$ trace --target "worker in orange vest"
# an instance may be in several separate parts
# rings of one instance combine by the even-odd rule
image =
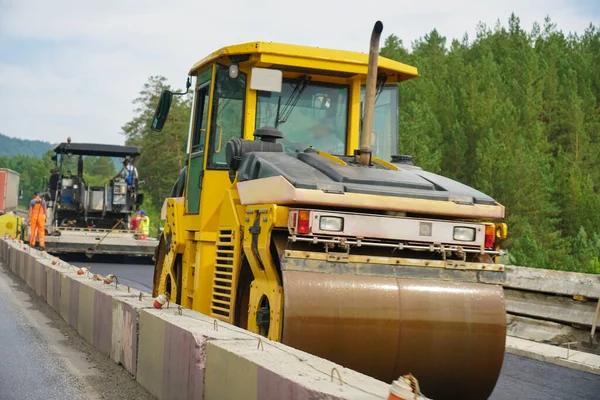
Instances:
[[[45,233],[45,226],[47,209],[45,200],[40,197],[39,193],[36,192],[33,199],[31,201],[29,207],[30,242],[30,246],[34,248],[36,241],[36,235],[38,239],[40,247],[45,247],[44,241]]]

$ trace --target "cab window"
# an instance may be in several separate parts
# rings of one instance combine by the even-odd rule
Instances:
[[[204,84],[197,90],[196,101],[196,115],[194,133],[192,144],[192,153],[200,152],[204,150],[208,115],[210,81]]]
[[[233,79],[229,77],[228,67],[217,65],[217,67],[211,117],[210,132],[208,169],[228,169],[226,162],[226,145],[229,140],[234,137],[241,137],[243,133],[244,104],[245,100],[246,84],[246,74],[240,71],[237,78]]]
[[[297,150],[303,150],[310,146],[334,155],[342,155],[346,154],[349,86],[343,85],[336,85],[309,81],[301,77],[297,79],[284,79],[281,93],[269,92],[258,92],[257,99],[256,128],[268,126],[275,127],[283,133],[284,139],[280,141],[286,151],[293,152]]]
[[[391,161],[391,156],[398,153],[398,88],[396,84],[383,86],[381,91],[376,94],[373,119],[372,136],[372,155],[387,161]],[[362,116],[364,116],[364,106],[365,86],[361,86],[361,135],[362,133]]]

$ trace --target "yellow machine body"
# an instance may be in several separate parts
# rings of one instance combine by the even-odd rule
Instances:
[[[0,215],[0,236],[5,237],[3,236],[7,235],[12,238],[16,238],[20,237],[21,231],[23,228],[24,219],[15,214],[11,213],[6,214]]]
[[[345,155],[352,157],[360,142],[361,92],[367,78],[368,54],[261,42],[225,47],[195,64],[188,75],[196,78],[187,170],[180,195],[166,199],[162,210],[166,225],[157,250],[153,296],[168,292],[173,302],[352,368],[388,382],[404,373],[414,373],[426,394],[446,398],[487,398],[496,383],[504,354],[506,317],[501,283],[505,269],[485,253],[463,260],[449,260],[443,252],[424,252],[424,257],[407,257],[402,253],[353,244],[340,253],[329,247],[301,243],[289,229],[299,210],[342,210],[359,218],[386,216],[386,224],[417,213],[424,221],[482,221],[493,229],[496,246],[506,235],[506,226],[499,221],[505,216],[502,204],[480,205],[363,193],[330,193],[325,190],[295,188],[281,176],[239,182],[225,165],[226,144],[232,137],[255,140],[260,91],[251,88],[253,76],[271,68],[281,71],[283,80],[308,76],[311,82],[345,85],[348,91]],[[378,71],[390,86],[419,76],[415,68],[379,56]],[[387,171],[400,171],[403,167],[373,156],[373,163]],[[344,168],[348,161],[319,150],[316,155]],[[397,126],[389,126],[387,135],[397,135]],[[241,96],[223,97],[237,90]]]

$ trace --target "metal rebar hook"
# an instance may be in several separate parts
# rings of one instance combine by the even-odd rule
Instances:
[[[342,384],[343,386],[343,382],[340,374],[336,367],[333,367],[330,374],[331,382],[333,382],[333,373],[336,372],[338,378],[341,386]]]

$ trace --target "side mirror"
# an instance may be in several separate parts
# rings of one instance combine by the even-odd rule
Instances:
[[[173,93],[167,90],[164,90],[161,95],[159,102],[157,106],[151,128],[154,131],[160,132],[162,130],[167,118],[172,101],[173,97]]]
[[[19,199],[22,199],[23,197],[23,190],[21,190],[23,189],[19,190]]]

